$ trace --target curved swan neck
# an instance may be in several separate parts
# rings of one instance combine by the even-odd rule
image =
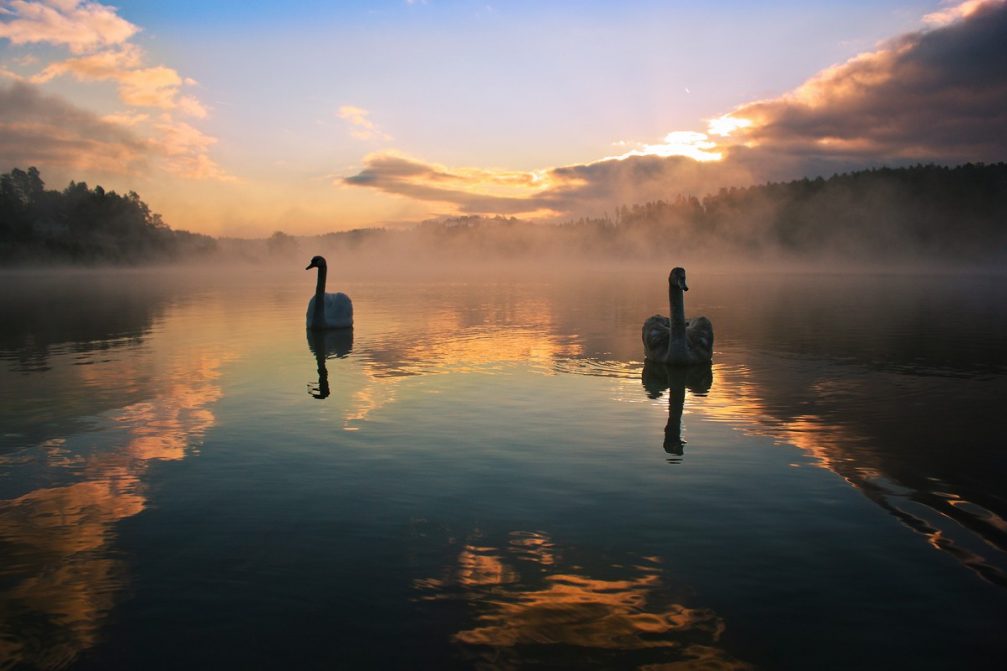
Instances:
[[[683,361],[688,358],[688,348],[686,336],[686,327],[683,290],[672,282],[669,282],[670,318],[669,361]]]

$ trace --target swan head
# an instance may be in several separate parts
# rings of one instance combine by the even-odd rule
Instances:
[[[669,276],[669,284],[682,290],[683,291],[689,291],[686,282],[686,272],[684,268],[679,267],[675,267],[671,272]]]
[[[326,260],[321,256],[314,256],[310,261],[309,265],[305,269],[309,270],[313,268],[326,268]]]

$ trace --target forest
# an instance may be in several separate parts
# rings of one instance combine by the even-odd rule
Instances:
[[[1007,163],[954,166],[926,165],[857,171],[821,178],[722,189],[702,196],[676,193],[672,183],[666,200],[620,206],[600,216],[545,223],[496,216],[441,217],[404,228],[368,228],[299,237],[280,231],[265,239],[219,239],[169,228],[133,191],[124,196],[72,181],[62,192],[46,190],[37,169],[15,170],[0,177],[0,263],[9,265],[40,260],[56,262],[134,264],[221,256],[247,263],[281,262],[321,252],[338,258],[344,265],[459,260],[470,262],[551,259],[624,262],[665,261],[670,257],[706,260],[792,261],[851,260],[866,263],[919,262],[997,264],[1007,256]]]
[[[350,263],[377,254],[394,260],[393,251],[444,259],[500,260],[544,257],[634,263],[680,259],[725,263],[775,261],[804,263],[853,261],[872,265],[930,263],[995,265],[1007,258],[1007,163],[949,166],[929,165],[877,169],[740,188],[723,188],[701,197],[674,193],[674,185],[669,185],[669,199],[616,207],[612,213],[551,224],[534,223],[514,218],[473,216],[441,218],[404,230],[362,229],[297,239],[278,231],[268,243],[272,255],[319,248]]]
[[[134,191],[121,195],[98,186],[90,189],[85,182],[71,182],[63,191],[47,190],[38,169],[31,167],[27,171],[16,168],[0,176],[0,265],[21,265],[37,263],[137,265],[152,262],[170,262],[206,256],[217,249],[217,242],[209,236],[169,228]]]

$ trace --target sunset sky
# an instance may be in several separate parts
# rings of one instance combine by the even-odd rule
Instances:
[[[124,1],[116,5],[74,0],[0,0],[0,170],[36,165],[50,188],[63,188],[70,179],[140,194],[171,226],[219,235],[262,236],[276,230],[304,234],[366,226],[402,224],[449,214],[498,214],[547,219],[604,213],[614,206],[766,180],[822,175],[855,168],[923,162],[1001,161],[1007,154],[1007,2],[889,0],[837,2],[479,2],[427,0],[347,3],[242,1],[196,2]]]

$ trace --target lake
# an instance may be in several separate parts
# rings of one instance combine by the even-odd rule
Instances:
[[[1007,286],[1004,276],[715,273],[690,267],[686,315],[706,314],[717,332],[713,366],[683,371],[643,365],[640,326],[653,312],[667,313],[667,269],[523,277],[390,280],[328,278],[354,298],[356,328],[310,337],[303,322],[315,279],[299,264],[288,272],[129,271],[3,274],[0,302],[0,669],[504,668],[998,668],[1007,654],[1007,451]]]

